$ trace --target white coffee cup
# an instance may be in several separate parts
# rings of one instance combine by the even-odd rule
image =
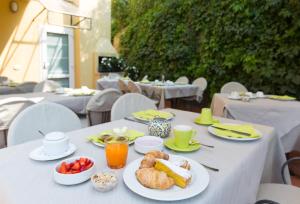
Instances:
[[[45,154],[50,156],[59,155],[67,151],[69,147],[69,138],[62,132],[53,132],[46,134],[44,139],[43,142],[44,152]]]
[[[253,98],[253,93],[251,92],[246,92],[245,95],[251,98]]]
[[[234,98],[238,98],[239,97],[239,93],[237,91],[233,91],[232,93],[231,91],[230,97]]]
[[[263,98],[264,97],[264,93],[261,91],[257,91],[256,94],[257,97]]]

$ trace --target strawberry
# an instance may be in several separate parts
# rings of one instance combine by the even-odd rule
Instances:
[[[90,162],[89,164],[85,166],[85,170],[87,170],[93,166],[93,162]]]
[[[72,167],[71,170],[80,170],[81,166],[79,162],[76,161]]]
[[[64,174],[68,173],[67,172],[67,166],[66,168],[67,163],[65,162],[63,162],[59,168],[58,172]]]
[[[89,159],[84,158],[80,158],[79,161],[80,165],[83,166],[87,163],[85,162]]]

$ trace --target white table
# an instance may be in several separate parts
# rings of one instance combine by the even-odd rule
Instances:
[[[60,104],[65,106],[69,108],[73,111],[78,114],[85,114],[86,112],[86,106],[91,96],[72,96],[64,94],[59,94],[43,92],[34,92],[32,93],[11,94],[7,95],[0,95],[0,100],[4,98],[13,97],[23,97],[33,101],[36,103],[43,102],[52,102]]]
[[[216,172],[208,170],[210,177],[210,183],[207,189],[202,193],[190,199],[174,203],[217,204],[243,204],[254,203],[260,182],[275,182],[279,180],[279,166],[284,161],[284,152],[279,147],[279,143],[273,129],[265,126],[255,125],[263,134],[263,138],[257,141],[244,143],[227,141],[208,134],[207,127],[195,125],[192,121],[198,115],[195,113],[187,112],[171,109],[167,109],[177,115],[172,124],[185,124],[192,125],[198,132],[197,136],[201,142],[214,145],[215,149],[203,148],[196,152],[181,154],[165,150],[166,152],[185,156],[220,169],[220,171]],[[68,187],[56,184],[53,179],[53,169],[57,161],[47,162],[39,162],[33,161],[28,158],[28,153],[43,143],[39,140],[20,145],[0,150],[0,203],[9,203],[13,204],[26,203],[35,204],[41,203],[45,204],[50,203],[60,204],[71,203],[120,203],[124,204],[147,203],[159,203],[148,199],[144,198],[130,191],[123,182],[122,177],[122,170],[118,170],[119,177],[120,181],[116,189],[110,192],[102,193],[94,190],[90,182]],[[120,120],[109,123],[98,125],[68,133],[71,142],[77,145],[78,149],[74,155],[77,156],[83,155],[93,157],[96,161],[96,165],[97,171],[107,168],[105,157],[104,150],[86,141],[86,137],[92,134],[115,127],[120,127],[124,125],[142,131],[147,132],[147,126],[142,124],[124,120]],[[136,153],[131,145],[129,152],[128,163],[142,156]],[[227,119],[221,119],[221,121],[228,122],[238,122]]]
[[[155,99],[159,101],[159,107],[160,109],[165,107],[165,100],[168,99],[173,99],[178,98],[189,97],[193,96],[202,97],[203,91],[199,90],[198,86],[189,84],[181,85],[178,84],[170,85],[156,86],[158,85],[150,84],[138,83],[138,84],[141,88],[144,94],[150,98],[151,98]]]
[[[101,90],[107,89],[110,88],[114,88],[118,90],[119,90],[118,81],[120,79],[113,79],[101,78],[103,79],[98,79],[96,83],[96,89]]]
[[[21,93],[21,91],[14,86],[0,85],[0,95],[12,94]]]
[[[231,118],[239,120],[271,126],[275,128],[283,144],[285,151],[288,152],[294,149],[300,149],[300,101],[282,101],[265,98],[263,99],[253,99],[249,102],[245,102],[238,100],[234,100],[228,99],[228,95],[224,94],[215,94],[213,98],[211,106],[213,111],[214,115],[224,117]]]

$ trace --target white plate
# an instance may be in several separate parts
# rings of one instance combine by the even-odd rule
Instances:
[[[167,120],[171,120],[174,116],[172,113],[164,111],[160,111],[158,112],[162,112],[170,114],[170,117],[164,119]],[[148,122],[149,122],[149,120],[141,118],[142,117],[137,117],[133,116],[133,118],[134,118],[141,121]]]
[[[170,155],[170,161],[175,160],[180,160],[185,159],[190,163],[191,167],[192,178],[191,182],[187,187],[183,189],[174,185],[172,188],[165,190],[151,189],[145,187],[139,183],[135,175],[135,171],[139,169],[140,163],[143,158],[135,160],[128,165],[125,169],[123,174],[123,178],[124,182],[128,188],[137,194],[144,197],[155,200],[164,201],[173,201],[186,199],[195,196],[204,191],[207,187],[209,183],[209,175],[206,169],[202,165],[197,162],[193,160],[188,158],[175,155]]]
[[[99,147],[103,147],[106,145],[104,144],[103,144],[92,141],[93,144]],[[134,143],[135,141],[134,139],[132,142],[131,140],[128,144],[130,145]]]
[[[218,137],[230,140],[239,141],[251,141],[260,139],[262,136],[262,134],[259,130],[255,129],[255,130],[260,136],[261,137],[255,138],[250,138],[252,137],[246,138],[240,138],[228,137],[216,134],[215,132],[215,128],[211,126],[208,127],[208,132]],[[239,124],[233,124],[229,123],[225,123],[223,124],[232,125],[241,125]]]
[[[66,152],[62,153],[64,154],[52,156],[48,155],[45,154],[43,148],[44,148],[43,146],[39,147],[32,151],[29,155],[30,158],[37,161],[49,161],[58,159],[66,157],[74,153],[76,150],[77,149],[75,145],[73,144],[69,144],[69,148]]]

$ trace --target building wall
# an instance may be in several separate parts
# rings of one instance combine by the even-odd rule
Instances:
[[[19,11],[13,14],[9,9],[9,4],[10,0],[0,0],[0,75],[8,77],[16,82],[33,81],[40,81],[42,73],[41,53],[40,42],[41,26],[46,24],[46,12],[44,12],[33,21],[34,17],[42,11],[43,7],[38,1],[24,0],[16,0],[19,4]],[[93,22],[92,31],[74,29],[74,36],[75,74],[75,84],[77,88],[82,85],[86,85],[90,87],[95,87],[95,80],[98,76],[95,69],[95,60],[94,53],[97,52],[97,44],[102,37],[110,39],[111,33],[111,0],[76,0],[82,9],[87,10],[92,14]]]

